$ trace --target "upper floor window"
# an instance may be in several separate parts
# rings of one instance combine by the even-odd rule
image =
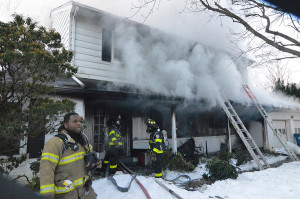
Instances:
[[[104,61],[111,62],[112,58],[112,31],[105,28],[103,28],[102,31],[102,61]]]

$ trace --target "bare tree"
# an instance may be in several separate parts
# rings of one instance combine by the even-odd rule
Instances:
[[[288,65],[278,64],[280,63],[275,63],[271,65],[266,65],[265,67],[259,68],[252,68],[249,75],[251,76],[252,83],[258,87],[264,88],[266,90],[273,91],[275,88],[278,79],[282,80],[287,83],[291,82],[290,81],[291,75],[290,67]],[[254,72],[254,74],[252,70],[256,71]],[[256,75],[259,73],[261,75]]]
[[[5,21],[8,20],[9,17],[14,13],[15,13],[19,6],[21,2],[21,0],[1,0],[0,3],[0,21],[2,18],[2,20],[4,19]]]
[[[289,67],[281,65],[282,64],[275,64],[271,66],[269,64],[266,68],[267,72],[267,74],[265,75],[268,81],[267,83],[269,88],[269,89],[273,90],[275,89],[275,85],[278,80],[279,79],[284,80],[288,83],[291,75],[289,68]]]
[[[243,53],[252,54],[257,58],[256,62],[256,66],[262,64],[270,63],[271,60],[277,62],[286,59],[300,58],[300,44],[299,40],[300,32],[300,24],[298,19],[278,8],[269,4],[267,4],[257,0],[186,0],[185,9],[193,13],[200,12],[204,12],[209,13],[210,17],[222,19],[224,17],[230,18],[234,23],[238,23],[244,27],[244,31],[235,32],[237,30],[231,30],[233,36],[235,41],[240,41],[247,42],[247,48],[240,52]],[[139,13],[142,8],[148,8],[147,11],[149,13],[143,16],[148,17],[157,5],[158,7],[161,0],[137,0],[137,3],[132,7]]]

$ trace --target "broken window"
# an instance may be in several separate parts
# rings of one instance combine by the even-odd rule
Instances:
[[[111,62],[112,54],[112,31],[108,29],[104,28],[102,30],[102,61],[104,61]]]

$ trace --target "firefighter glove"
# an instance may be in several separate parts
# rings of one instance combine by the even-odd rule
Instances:
[[[152,161],[156,161],[157,157],[156,159],[156,154],[155,153],[151,153],[151,159]]]

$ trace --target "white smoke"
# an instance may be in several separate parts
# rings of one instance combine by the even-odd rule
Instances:
[[[125,74],[130,83],[134,85],[141,90],[145,91],[149,91],[169,96],[180,96],[190,100],[197,99],[208,99],[212,106],[216,105],[216,96],[221,92],[225,94],[229,99],[248,104],[250,100],[241,85],[248,83],[248,77],[244,74],[245,66],[249,65],[249,60],[245,59],[238,60],[227,53],[203,46],[204,45],[192,43],[188,40],[162,33],[156,30],[147,29],[142,31],[135,26],[131,26],[120,24],[114,31],[116,38],[115,46],[123,51],[123,61],[126,67]],[[271,93],[255,88],[251,84],[251,87],[261,103],[269,105],[274,105],[278,107],[300,107],[299,102],[292,98],[289,98],[279,94]]]
[[[217,91],[221,90],[232,99],[239,99],[242,80],[241,70],[227,53],[222,52],[218,52],[212,49],[181,38],[168,35],[152,29],[141,30],[135,26],[131,26],[120,24],[114,31],[116,40],[115,44],[117,48],[121,49],[123,56],[123,61],[126,67],[125,74],[130,83],[142,90],[147,90],[156,93],[163,94],[169,96],[178,96],[190,99],[197,99],[206,98],[213,102]]]
[[[235,28],[239,28],[230,21],[225,20],[213,19],[202,13],[191,14],[191,13],[182,12],[185,1],[162,1],[158,11],[157,10],[145,21],[146,25],[150,25],[177,36],[178,39],[174,40],[170,38],[163,37],[154,30],[149,35],[138,40],[139,34],[134,27],[125,27],[121,25],[116,28],[116,35],[124,56],[123,61],[126,65],[125,74],[129,81],[134,84],[140,89],[170,96],[180,96],[190,99],[196,98],[198,99],[202,98],[209,99],[215,105],[215,90],[224,92],[231,99],[243,102],[250,102],[241,86],[249,81],[245,71],[248,64],[245,60],[237,60],[231,55],[236,53],[233,46],[229,41],[229,33],[227,27]],[[7,19],[9,15],[15,12],[31,17],[42,25],[49,27],[50,23],[50,11],[55,8],[69,1],[67,0],[45,0],[41,1],[35,0],[2,0],[0,1],[15,3],[15,7],[12,7],[3,12],[3,5],[1,8],[0,20]],[[133,14],[130,10],[131,4],[136,2],[129,0],[103,0],[99,1],[85,0],[78,0],[76,1],[122,17],[127,17]],[[297,102],[278,95],[270,94],[265,91],[260,90],[250,85],[257,97],[262,103],[271,104],[278,106],[299,106]],[[131,19],[141,22],[145,19],[139,14]],[[197,46],[193,46],[193,42],[197,42]]]

